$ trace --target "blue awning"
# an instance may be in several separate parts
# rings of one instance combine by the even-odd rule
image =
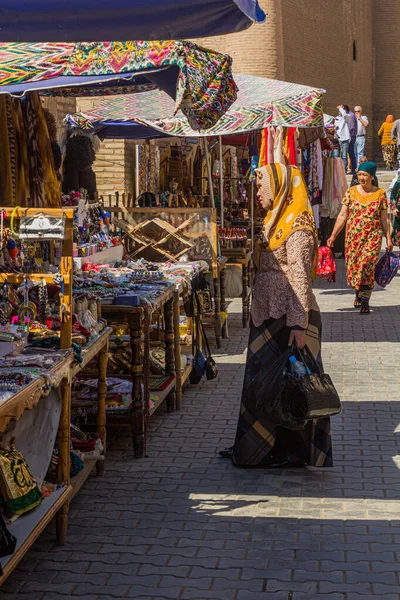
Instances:
[[[156,40],[174,40],[222,35],[247,29],[253,22],[260,23],[265,22],[266,16],[259,6],[257,0],[112,0],[15,0],[2,0],[0,8],[0,42],[68,42],[118,40],[134,39],[151,41]]]

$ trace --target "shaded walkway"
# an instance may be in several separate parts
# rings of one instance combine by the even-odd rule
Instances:
[[[91,478],[71,506],[68,544],[62,548],[55,546],[51,532],[42,536],[0,593],[0,599],[46,600],[78,597],[82,600],[103,600],[111,598],[198,600],[314,600],[400,599],[398,575],[400,551],[400,484],[398,440],[394,431],[400,422],[399,365],[400,310],[397,305],[400,292],[399,276],[386,291],[374,294],[372,304],[382,306],[369,317],[348,309],[353,300],[344,283],[342,261],[337,261],[341,270],[336,285],[319,284],[318,297],[324,316],[324,339],[323,354],[326,370],[331,373],[344,401],[344,412],[334,420],[334,470],[330,473],[295,470],[240,470],[216,456],[219,449],[233,442],[244,367],[247,332],[241,328],[240,301],[231,304],[230,338],[216,357],[221,377],[185,391],[183,411],[173,414],[158,414],[153,420],[148,446],[149,458],[134,461],[129,437],[119,439],[108,454],[105,478]]]

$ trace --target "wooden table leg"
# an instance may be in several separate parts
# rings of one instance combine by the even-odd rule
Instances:
[[[226,294],[225,285],[226,269],[224,266],[220,271],[220,284],[221,306],[221,312],[226,314],[227,312]],[[227,316],[223,322],[222,329],[222,338],[224,339],[228,338]]]
[[[221,301],[220,284],[220,280],[218,276],[213,278],[214,291],[215,313],[215,328],[216,344],[217,348],[221,348],[222,344],[222,338],[221,315]]]
[[[182,380],[181,357],[180,334],[180,296],[179,291],[174,291],[174,314],[173,312],[174,319],[174,342],[175,360],[176,382],[176,410],[181,410],[182,404]]]
[[[107,377],[108,347],[108,341],[100,351],[98,357],[98,391],[97,398],[98,402],[97,423],[97,434],[102,437],[104,449],[103,453],[106,454],[106,406],[107,384],[106,375]],[[96,463],[96,472],[97,476],[104,476],[105,461],[99,459]]]
[[[131,425],[133,448],[134,454],[136,458],[142,458],[144,454],[145,416],[145,412],[144,401],[142,391],[142,375],[143,371],[142,367],[141,344],[141,329],[143,313],[139,312],[128,316],[130,330],[132,357],[131,371],[132,379],[132,402],[130,412]]]
[[[242,322],[243,328],[246,328],[247,326],[249,316],[248,311],[248,268],[247,263],[243,263],[242,266]]]
[[[64,378],[60,385],[62,404],[58,434],[58,460],[57,481],[62,485],[68,486],[70,482],[70,434],[71,412],[71,382],[69,378]],[[66,502],[57,513],[56,518],[56,524],[57,540],[60,545],[64,545],[66,542],[68,523],[69,502]]]
[[[165,367],[166,375],[176,377],[175,362],[174,331],[174,298],[172,298],[165,303],[164,308],[165,334]],[[174,388],[168,395],[166,400],[168,412],[173,412],[176,408],[176,393]]]

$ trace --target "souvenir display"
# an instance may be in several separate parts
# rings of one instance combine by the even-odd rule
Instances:
[[[246,248],[249,242],[246,228],[219,228],[219,236],[221,248],[224,249]]]
[[[33,509],[42,501],[42,496],[33,477],[28,465],[22,455],[15,447],[12,440],[9,448],[0,448],[0,490],[2,505],[7,516],[18,515]]]

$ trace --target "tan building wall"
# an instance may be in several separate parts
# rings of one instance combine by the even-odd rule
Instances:
[[[204,38],[196,41],[216,50],[229,54],[233,59],[233,68],[235,73],[245,73],[284,80],[327,89],[324,98],[324,111],[329,114],[336,114],[337,104],[347,103],[351,108],[360,103],[371,122],[368,132],[366,153],[370,157],[380,158],[380,145],[376,133],[381,122],[389,112],[400,118],[400,96],[396,84],[400,79],[400,35],[400,0],[259,0],[268,17],[265,24],[252,26],[248,31],[212,38]],[[100,192],[109,193],[118,190],[133,191],[133,147],[131,142],[115,141],[102,144],[95,166]],[[99,101],[95,99],[79,99],[78,110],[85,111]]]
[[[375,157],[381,159],[380,147],[377,132],[381,124],[389,113],[396,119],[400,118],[400,0],[373,0],[373,76],[372,80],[373,88],[373,113],[374,121],[373,132],[376,150]]]
[[[365,113],[372,119],[372,71],[373,61],[372,44],[373,0],[264,0],[260,3],[268,16],[266,24],[253,27],[246,31],[217,38],[205,38],[204,43],[214,49],[231,54],[234,72],[264,76],[326,89],[324,109],[327,114],[336,114],[337,104],[348,104],[352,108],[357,104],[362,104]],[[371,125],[368,149],[370,153],[373,135]],[[393,0],[383,0],[389,6],[393,6]],[[353,41],[356,54],[353,58]],[[381,0],[376,0],[376,4],[381,4]]]

